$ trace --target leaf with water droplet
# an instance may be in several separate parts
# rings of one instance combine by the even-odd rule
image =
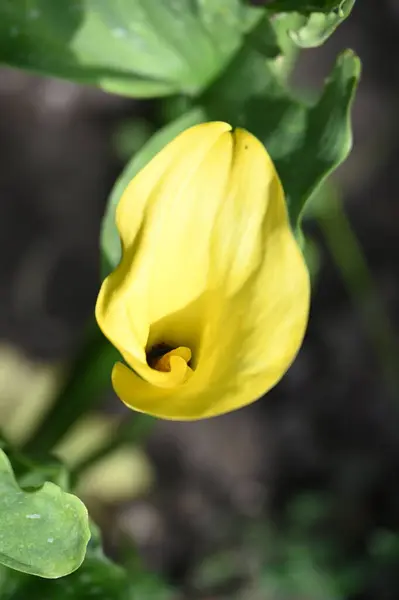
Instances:
[[[67,577],[54,580],[43,579],[25,575],[0,567],[0,596],[2,600],[21,598],[33,600],[51,599],[64,600],[115,600],[172,600],[175,596],[169,588],[153,574],[143,572],[139,566],[135,564],[128,571],[106,558],[102,550],[100,537],[95,525],[91,522],[92,536],[88,546],[86,556],[81,568]]]
[[[28,9],[26,0],[1,0],[0,5],[0,63],[73,80],[97,85],[108,91],[138,97],[159,96],[179,93],[196,94],[207,86],[220,72],[240,47],[245,32],[252,27],[263,12],[237,0],[120,0],[116,2],[97,0],[33,0]]]
[[[58,486],[48,481],[39,489],[32,491],[21,489],[17,482],[10,462],[3,450],[0,450],[0,563],[17,570],[47,578],[56,578],[69,574],[78,568],[84,559],[86,548],[90,535],[87,511],[84,505],[77,497],[65,492]]]

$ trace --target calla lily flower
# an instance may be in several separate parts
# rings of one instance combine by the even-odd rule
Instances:
[[[274,166],[263,145],[251,134],[222,122],[211,122],[192,127],[173,140],[138,173],[127,187],[117,207],[116,222],[122,244],[121,264],[103,281],[96,307],[96,317],[100,328],[121,354],[126,364],[118,361],[113,368],[112,381],[115,392],[124,403],[133,409],[166,419],[192,420],[215,416],[247,405],[260,397],[278,382],[291,364],[302,342],[308,318],[310,289],[308,272],[301,252],[290,228],[283,190]]]

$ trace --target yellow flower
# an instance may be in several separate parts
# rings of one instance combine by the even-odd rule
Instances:
[[[251,134],[222,122],[212,122],[189,128],[170,143],[130,182],[117,207],[116,220],[122,243],[122,259],[117,269],[104,280],[97,302],[96,317],[103,332],[120,352],[127,364],[115,363],[112,374],[113,388],[123,402],[133,409],[167,419],[194,420],[232,411],[253,402],[277,383],[291,364],[301,344],[307,322],[309,303],[309,280],[307,268],[289,225],[283,191],[273,163],[262,144]]]

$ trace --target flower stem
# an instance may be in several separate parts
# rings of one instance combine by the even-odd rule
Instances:
[[[334,192],[329,195],[328,212],[319,213],[316,217],[332,257],[339,271],[354,305],[361,315],[365,329],[374,347],[388,385],[394,389],[399,388],[397,360],[399,353],[399,345],[393,329],[375,285],[360,244],[349,221],[338,193]]]
[[[89,325],[85,339],[72,365],[68,376],[61,388],[50,410],[38,427],[31,435],[22,451],[36,455],[47,454],[63,437],[74,423],[80,417],[97,402],[102,392],[110,387],[112,367],[116,361],[120,359],[119,353],[113,347],[104,337],[98,328],[93,318]]]

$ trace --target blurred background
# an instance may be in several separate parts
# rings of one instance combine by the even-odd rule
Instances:
[[[343,598],[350,600],[399,599],[399,381],[398,326],[399,308],[399,68],[399,1],[379,0],[358,0],[352,14],[323,47],[303,52],[294,74],[294,84],[306,92],[319,88],[340,50],[351,46],[363,60],[363,75],[354,109],[354,148],[348,161],[340,168],[327,195],[334,198],[332,211],[327,199],[315,203],[306,223],[313,277],[313,302],[307,338],[295,363],[279,385],[262,400],[233,414],[197,423],[154,422],[147,435],[99,469],[89,471],[80,491],[103,531],[108,552],[117,559],[123,547],[135,547],[142,563],[162,583],[163,597],[183,599],[300,600]],[[161,101],[133,101],[83,86],[0,68],[0,422],[8,439],[22,442],[49,403],[63,373],[75,355],[92,312],[100,282],[99,229],[108,193],[127,160],[164,121]],[[70,461],[97,441],[120,417],[122,406],[110,391],[98,399],[100,409],[64,440],[58,453]]]

